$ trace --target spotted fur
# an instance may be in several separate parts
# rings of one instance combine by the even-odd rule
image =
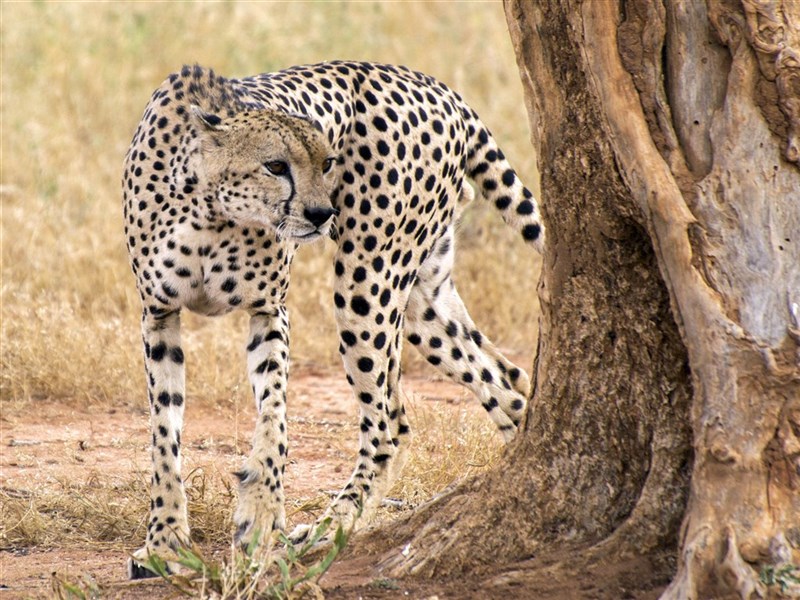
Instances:
[[[241,308],[251,315],[246,362],[259,414],[251,453],[240,473],[239,504],[235,517],[238,540],[248,542],[255,533],[284,528],[282,479],[287,453],[285,405],[289,336],[285,300],[292,258],[297,245],[329,234],[336,241],[334,303],[343,363],[360,407],[360,449],[353,475],[327,512],[344,526],[351,526],[360,510],[370,513],[402,466],[409,430],[400,392],[400,351],[404,337],[443,373],[474,391],[507,440],[512,438],[524,412],[529,383],[526,374],[503,357],[472,322],[451,279],[454,251],[453,227],[457,212],[473,196],[468,177],[524,240],[541,249],[544,232],[534,199],[511,168],[486,127],[457,94],[429,76],[400,67],[367,63],[329,62],[241,79],[227,79],[200,67],[187,67],[170,77],[153,93],[126,157],[123,177],[125,224],[130,259],[143,304],[142,326],[152,427],[153,479],[146,545],[135,555],[140,562],[151,552],[165,555],[190,539],[180,467],[180,441],[184,401],[184,361],[180,338],[181,308],[213,316]],[[301,526],[293,535],[301,540],[309,528]]]

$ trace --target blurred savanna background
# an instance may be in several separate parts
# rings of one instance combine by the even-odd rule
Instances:
[[[36,2],[2,4],[2,392],[4,402],[59,397],[101,403],[144,398],[139,327],[140,304],[127,261],[122,230],[120,178],[122,159],[151,92],[169,74],[185,64],[198,63],[233,77],[280,69],[291,65],[341,58],[400,63],[434,75],[461,93],[483,118],[529,187],[537,182],[518,74],[500,2],[272,3],[64,3]],[[456,283],[475,321],[500,346],[529,365],[536,324],[536,259],[489,209],[475,202],[461,225]],[[293,368],[339,365],[331,304],[331,242],[302,248],[295,260],[289,302],[292,327]],[[192,400],[217,400],[245,377],[242,359],[246,322],[238,315],[218,319],[186,318],[184,346],[188,356],[187,392]]]
[[[120,184],[122,159],[149,96],[167,75],[185,64],[199,63],[233,78],[295,65],[339,58],[398,63],[432,74],[459,92],[482,117],[523,179],[535,190],[538,180],[518,73],[500,2],[267,2],[181,3],[164,2],[60,3],[40,2],[2,2],[0,41],[2,53],[2,158],[0,162],[0,196],[2,203],[2,338],[0,383],[3,427],[57,404],[83,410],[134,407],[147,411],[139,329],[140,303],[128,265],[123,235]],[[455,281],[475,321],[490,338],[522,367],[530,371],[537,324],[536,286],[539,258],[503,225],[495,211],[476,200],[461,223]],[[303,247],[294,262],[289,304],[292,332],[292,377],[323,372],[343,380],[331,307],[332,242]],[[185,315],[182,340],[187,358],[187,406],[230,404],[233,395],[249,401],[244,362],[246,318],[237,314],[215,319]],[[48,512],[28,496],[4,497],[1,546],[53,542],[59,536],[24,538],[19,520]],[[411,351],[406,354],[405,373],[435,379],[439,375]],[[146,436],[135,450],[145,457]],[[8,438],[2,440],[3,454],[10,453]],[[66,488],[66,496],[89,492]],[[444,427],[449,419],[428,419]],[[54,436],[60,424],[48,424]]]

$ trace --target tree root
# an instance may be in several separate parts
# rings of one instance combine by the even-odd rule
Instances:
[[[414,515],[406,521],[394,524],[388,526],[392,538],[401,541],[399,545],[388,552],[384,552],[379,564],[379,570],[388,574],[392,577],[423,576],[432,576],[439,565],[440,557],[447,556],[458,539],[453,523],[442,517],[453,512],[451,504],[455,498],[460,502],[469,502],[472,490],[468,484],[449,488],[416,510]],[[384,539],[385,531],[375,536],[378,540]],[[457,516],[451,516],[450,521],[458,521]]]
[[[730,525],[724,528],[724,535],[715,535],[711,525],[707,524],[694,531],[693,538],[685,543],[678,572],[670,585],[661,596],[659,600],[699,600],[732,591],[743,600],[764,600],[768,598],[800,598],[800,586],[779,584],[774,587],[766,585],[760,572],[742,554],[743,546],[739,544],[734,527]],[[771,566],[776,573],[791,565],[792,551],[783,534],[779,533],[772,538],[768,547],[758,552],[764,559],[763,567]]]
[[[744,561],[737,544],[735,530],[729,525],[726,529],[726,540],[727,550],[720,566],[720,573],[733,589],[737,590],[743,600],[749,600],[753,598],[764,598],[766,594],[765,586],[759,581],[758,573]]]

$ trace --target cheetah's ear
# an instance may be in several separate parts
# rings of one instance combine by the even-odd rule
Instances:
[[[196,122],[204,129],[211,132],[223,132],[228,130],[229,126],[222,124],[222,119],[218,116],[214,114],[205,112],[196,105],[191,105],[191,112]]]
[[[312,125],[315,129],[321,133],[324,133],[324,130],[321,124],[314,119],[307,115],[296,113],[289,113],[289,117],[290,116],[294,118],[300,119]]]
[[[201,150],[205,154],[213,151],[225,145],[225,140],[226,132],[230,131],[230,126],[222,124],[222,119],[218,116],[212,113],[205,112],[196,105],[192,105],[190,109],[193,121],[199,132],[199,142]]]

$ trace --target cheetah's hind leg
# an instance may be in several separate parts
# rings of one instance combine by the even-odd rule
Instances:
[[[452,380],[468,388],[474,393],[497,426],[507,443],[512,439],[525,412],[530,383],[526,373],[503,356],[484,334],[479,331],[467,311],[451,277],[454,255],[454,237],[451,226],[438,242],[430,256],[422,266],[410,295],[405,317],[405,332],[407,340],[433,365]]]

